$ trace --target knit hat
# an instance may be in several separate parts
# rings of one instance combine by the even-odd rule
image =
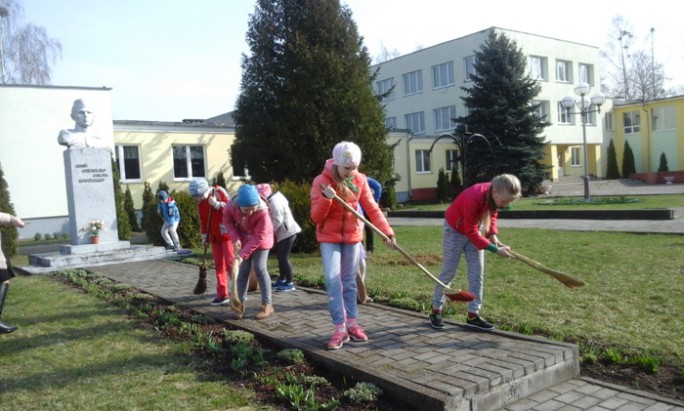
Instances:
[[[239,207],[248,207],[257,205],[259,201],[259,195],[255,186],[247,184],[244,184],[239,187],[236,199],[235,201]]]
[[[270,184],[266,183],[264,183],[256,185],[256,188],[259,194],[264,197],[268,198],[272,193],[272,189]]]
[[[202,178],[196,178],[191,180],[189,184],[189,192],[190,196],[194,198],[199,197],[209,190],[209,185],[206,179]]]
[[[339,143],[334,147],[332,155],[333,155],[333,163],[338,166],[347,167],[358,167],[360,163],[361,159],[361,150],[355,143],[351,142],[344,141]]]
[[[168,198],[169,197],[166,191],[162,190],[160,192],[159,190],[158,197],[159,201],[166,201]]]

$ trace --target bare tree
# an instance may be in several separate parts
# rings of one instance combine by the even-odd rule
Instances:
[[[384,63],[385,62],[400,56],[400,52],[396,49],[395,49],[391,51],[387,49],[385,45],[382,42],[380,46],[381,48],[380,53],[379,55],[374,57],[374,64]]]
[[[23,15],[23,8],[19,0],[0,0],[0,85],[9,83],[22,84],[43,85],[50,84],[51,76],[51,67],[61,55],[62,47],[58,40],[49,38],[45,29],[30,23],[19,27],[17,23]]]

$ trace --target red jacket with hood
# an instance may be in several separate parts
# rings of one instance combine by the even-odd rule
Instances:
[[[498,213],[495,207],[491,213],[490,220],[490,226],[488,231],[486,237],[480,234],[479,227],[482,218],[487,210],[490,206],[491,199],[490,190],[491,182],[476,184],[468,188],[459,194],[446,210],[445,215],[446,222],[455,230],[461,234],[465,235],[468,239],[477,249],[481,250],[487,247],[490,243],[487,237],[497,233],[497,227],[496,223]]]

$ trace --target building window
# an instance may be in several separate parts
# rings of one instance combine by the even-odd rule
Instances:
[[[422,70],[417,70],[403,75],[404,87],[404,95],[409,95],[416,94],[422,92],[423,88],[422,79]]]
[[[578,66],[578,70],[579,82],[583,82],[589,84],[589,85],[593,85],[593,75],[592,77],[593,70],[593,66],[586,64],[582,64],[581,62]]]
[[[455,106],[449,106],[435,109],[434,108],[435,128],[436,131],[440,131],[453,129],[455,127],[455,123],[452,119],[456,117],[456,111]]]
[[[665,106],[661,107],[656,107],[651,110],[652,128],[653,131],[658,131],[671,130],[675,129],[675,111],[674,106]]]
[[[476,73],[475,66],[475,57],[473,54],[472,56],[468,56],[464,58],[465,72],[465,80],[468,81],[472,81],[473,77]]]
[[[202,146],[173,146],[174,174],[174,179],[183,179],[201,177],[206,177],[205,172],[204,149]]]
[[[138,146],[116,145],[115,155],[116,163],[119,169],[120,177],[120,181],[140,180],[141,178],[139,154]]]
[[[416,173],[427,173],[431,172],[430,163],[430,157],[429,150],[416,150],[415,155],[416,153]]]
[[[537,56],[530,56],[529,59],[530,72],[529,75],[531,79],[538,80],[547,80],[546,58],[541,57]]]
[[[562,60],[556,60],[556,80],[559,82],[571,82],[570,62]]]
[[[381,96],[383,101],[389,100],[394,98],[394,87],[393,78],[390,78],[377,82],[377,91],[379,96]]]
[[[624,134],[632,134],[640,132],[640,111],[632,111],[623,113],[623,126]]]
[[[547,101],[533,101],[532,104],[535,109],[536,114],[539,116],[540,120],[544,121],[548,121],[547,120],[549,109],[549,102]]]
[[[433,79],[433,88],[439,88],[448,86],[454,84],[453,62],[447,62],[432,67]]]
[[[605,131],[606,130],[614,130],[613,119],[613,114],[612,112],[610,113],[605,113],[603,121]]]
[[[456,150],[446,150],[446,170],[447,172],[451,172],[453,170],[457,163],[458,155],[458,151]]]
[[[558,114],[558,118],[557,120],[559,124],[571,124],[571,113],[569,108],[565,108],[562,103],[563,102],[558,102],[557,105]]]
[[[385,119],[384,123],[386,128],[388,129],[392,129],[396,128],[397,124],[397,120],[396,117],[392,116],[394,117],[389,117]]]
[[[406,127],[408,129],[414,134],[420,134],[425,132],[424,112],[415,112],[417,113],[412,113],[405,115]]]
[[[581,165],[580,158],[580,147],[571,147],[571,166],[576,167]]]

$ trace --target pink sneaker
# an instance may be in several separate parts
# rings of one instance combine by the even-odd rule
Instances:
[[[353,325],[353,326],[348,327],[347,331],[352,340],[359,342],[363,342],[368,341],[368,338],[364,331],[361,327],[357,325]]]
[[[328,343],[328,350],[336,350],[342,348],[343,344],[349,341],[349,335],[345,332],[336,330],[331,337]]]

